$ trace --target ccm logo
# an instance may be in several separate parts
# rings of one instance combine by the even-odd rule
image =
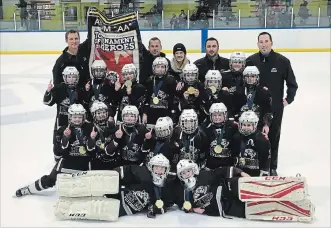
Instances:
[[[292,221],[293,219],[293,217],[281,216],[276,216],[272,217],[272,220],[283,221]]]
[[[86,172],[78,172],[80,173],[76,173],[72,174],[72,177],[80,176],[85,175],[88,173]]]
[[[272,176],[268,176],[264,178],[266,179],[264,180],[284,180],[287,178],[285,177]]]

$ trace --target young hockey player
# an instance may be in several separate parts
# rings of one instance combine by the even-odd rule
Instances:
[[[208,111],[213,103],[224,103],[227,108],[229,116],[232,117],[232,111],[234,106],[233,106],[230,95],[228,91],[222,90],[222,77],[221,73],[217,70],[209,70],[206,75],[205,78],[205,86],[206,92],[208,96],[208,99],[205,111],[208,115]]]
[[[246,62],[246,57],[244,53],[242,52],[233,52],[230,56],[230,61],[229,59],[230,66],[230,70],[222,72],[223,80],[223,88],[226,89],[232,96],[238,90],[239,92],[244,90],[243,76],[243,72],[245,68]]]
[[[139,111],[140,117],[142,117],[144,104],[146,99],[146,88],[142,85],[140,84],[136,81],[137,77],[137,69],[134,64],[126,64],[122,69],[122,74],[124,82],[124,83],[121,87],[115,94],[116,98],[115,98],[118,104],[119,108],[117,116],[117,121],[122,121],[121,114],[122,111],[125,106],[129,105],[133,105],[137,107]]]
[[[143,125],[138,123],[139,116],[139,112],[136,106],[128,105],[122,110],[122,117],[123,121],[116,129],[113,139],[110,143],[106,148],[106,153],[115,156],[119,156],[118,161],[118,165],[140,165],[144,161],[146,154],[142,152],[142,146],[145,141],[151,139],[152,135],[152,131],[150,131]]]
[[[174,121],[175,115],[174,98],[176,86],[176,81],[173,76],[169,75],[168,74],[169,67],[167,59],[162,57],[157,57],[153,62],[153,75],[147,80],[146,85],[147,92],[145,105],[144,110],[143,119],[143,123],[155,124],[158,118],[161,117],[170,116]]]
[[[116,111],[116,107],[114,98],[115,96],[115,86],[109,82],[106,78],[107,74],[107,67],[106,63],[102,60],[94,60],[91,66],[91,74],[92,80],[87,82],[86,86],[85,84],[86,96],[85,101],[86,99],[88,109],[90,109],[94,101],[99,101],[103,102],[109,106],[108,111],[110,117],[114,118]],[[89,119],[93,120],[93,117],[89,116]]]
[[[139,166],[135,165],[123,166],[116,168],[115,171],[91,171],[79,173],[76,175],[61,175],[58,180],[57,185],[57,190],[60,197],[56,205],[55,214],[58,219],[75,219],[98,220],[115,221],[122,216],[135,214],[147,210],[147,218],[155,218],[157,214],[162,214],[166,212],[167,208],[173,206],[173,192],[174,182],[176,175],[169,174],[170,165],[168,159],[160,153],[151,159],[147,166]],[[168,177],[173,175],[173,179]],[[106,194],[108,198],[104,197]]]
[[[199,72],[198,68],[193,64],[187,64],[183,69],[182,75],[182,79],[184,83],[183,87],[179,90],[176,91],[176,95],[179,99],[179,112],[185,109],[194,109],[197,114],[199,119],[199,123],[203,122],[206,117],[204,110],[206,106],[208,100],[208,96],[206,92],[203,84],[198,80]]]
[[[237,157],[237,166],[247,173],[251,176],[268,176],[270,168],[270,144],[268,138],[259,131],[257,127],[259,120],[255,112],[251,111],[247,111],[242,114],[239,119],[239,132],[234,136],[231,150],[234,156]]]
[[[75,67],[71,67],[67,66],[63,71],[63,75],[64,85],[63,83],[53,86],[52,82],[49,83],[43,99],[44,104],[50,106],[57,105],[57,111],[56,118],[53,135],[53,151],[55,160],[58,161],[61,157],[60,152],[62,151],[57,150],[60,139],[59,137],[56,137],[58,129],[63,126],[68,126],[68,109],[70,105],[77,103],[83,104],[84,96],[84,91],[78,87],[79,75],[78,71]]]
[[[234,167],[223,167],[208,171],[199,169],[197,164],[190,160],[180,160],[177,166],[177,175],[181,182],[176,185],[174,196],[176,204],[187,213],[205,214],[211,216],[221,216],[227,218],[226,216],[233,216],[243,218],[260,220],[289,221],[312,221],[314,212],[314,206],[307,197],[305,179],[300,177],[251,177],[246,173],[239,169]],[[281,189],[287,190],[286,194],[282,194]],[[287,187],[281,188],[279,187],[285,184]]]
[[[169,117],[160,117],[157,121],[154,127],[154,133],[155,137],[152,137],[151,140],[146,140],[143,145],[142,150],[145,153],[147,153],[145,164],[148,164],[149,160],[153,157],[158,154],[163,154],[170,162],[171,167],[171,171],[175,171],[178,160],[179,150],[179,145],[172,142],[171,139],[173,132],[173,120]]]
[[[190,159],[194,161],[201,167],[205,167],[206,161],[206,154],[209,149],[209,141],[206,135],[198,125],[198,117],[196,113],[193,109],[184,109],[179,119],[179,124],[174,130],[172,141],[174,141],[174,144],[179,146],[180,151],[179,155],[178,160],[185,159]]]
[[[235,158],[232,153],[231,149],[233,137],[238,131],[238,124],[233,121],[228,120],[228,114],[226,106],[222,103],[215,103],[210,106],[209,112],[209,120],[207,120],[202,124],[202,128],[210,142],[209,149],[206,153],[206,157],[207,159],[206,164],[206,168],[210,169],[214,169],[219,167],[230,166],[234,165]]]
[[[95,151],[96,155],[91,162],[91,170],[110,170],[117,167],[116,161],[118,157],[111,154],[109,155],[105,149],[109,143],[113,140],[113,136],[116,128],[113,121],[112,117],[109,117],[108,107],[105,103],[98,101],[94,101],[90,110],[93,118],[94,129],[97,134],[96,139],[96,149]]]
[[[49,175],[45,175],[33,183],[17,190],[16,193],[16,197],[21,197],[25,195],[34,194],[45,189],[53,187],[56,183],[57,175],[60,173],[73,173],[81,171],[85,171],[90,169],[90,163],[91,159],[94,155],[96,141],[95,141],[97,133],[92,125],[86,121],[86,111],[81,104],[74,104],[69,107],[68,111],[69,125],[61,127],[57,132],[57,137],[61,138],[57,148],[61,153],[62,158],[57,163]]]
[[[272,120],[272,101],[271,94],[267,87],[263,87],[259,86],[259,71],[256,66],[247,66],[243,72],[245,91],[240,95],[236,104],[238,110],[240,107],[240,114],[246,111],[251,110],[255,112],[259,118],[258,128],[261,129],[263,133],[268,134],[270,125]]]

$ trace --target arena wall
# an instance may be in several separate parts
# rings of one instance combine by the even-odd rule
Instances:
[[[235,29],[221,30],[217,29],[187,30],[161,30],[157,31],[145,30],[141,31],[143,43],[147,46],[148,40],[152,37],[158,37],[162,41],[163,51],[166,53],[172,53],[172,49],[175,44],[181,42],[186,46],[188,53],[201,53],[205,52],[204,44],[207,37],[214,37],[218,39],[220,43],[220,52],[227,53],[234,51],[254,52],[257,51],[257,37],[260,32],[267,31],[272,34],[274,42],[274,49],[280,52],[331,52],[331,28],[297,28],[295,29]],[[59,31],[23,32],[0,32],[0,41],[1,45],[0,54],[59,54],[66,46],[64,39],[64,31]],[[81,34],[82,40],[88,35],[84,30]]]

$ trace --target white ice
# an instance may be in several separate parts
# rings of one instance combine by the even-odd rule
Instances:
[[[57,221],[54,216],[53,207],[56,197],[54,189],[47,190],[39,195],[29,196],[17,199],[12,197],[17,189],[33,182],[45,174],[49,174],[54,164],[52,148],[52,132],[55,114],[55,109],[42,105],[43,92],[46,88],[51,76],[52,67],[57,57],[56,55],[35,55],[27,56],[1,55],[1,189],[1,226],[26,226],[42,227],[77,226],[116,226],[142,226],[146,227],[153,226],[199,227],[260,226],[330,226],[330,67],[330,53],[283,53],[291,60],[299,87],[294,103],[285,108],[280,145],[279,158],[279,172],[284,175],[295,175],[299,173],[307,178],[310,196],[316,207],[316,219],[312,224],[266,222],[237,219],[231,220],[218,217],[210,217],[194,214],[186,214],[180,211],[176,211],[160,215],[155,219],[148,219],[144,214],[122,217],[117,223],[101,222],[71,221]],[[189,58],[193,61],[202,55],[190,53]],[[11,104],[12,99],[17,100],[19,97],[19,103]],[[30,115],[40,115],[34,118]],[[20,121],[22,117],[25,121]]]

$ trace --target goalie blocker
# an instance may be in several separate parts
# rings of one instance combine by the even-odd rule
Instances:
[[[239,199],[243,202],[245,202],[245,216],[247,219],[260,220],[289,221],[300,221],[307,222],[312,221],[315,209],[315,207],[307,197],[307,187],[305,178],[301,177],[290,177],[269,176],[265,177],[247,177],[239,178],[238,183],[238,189]]]

